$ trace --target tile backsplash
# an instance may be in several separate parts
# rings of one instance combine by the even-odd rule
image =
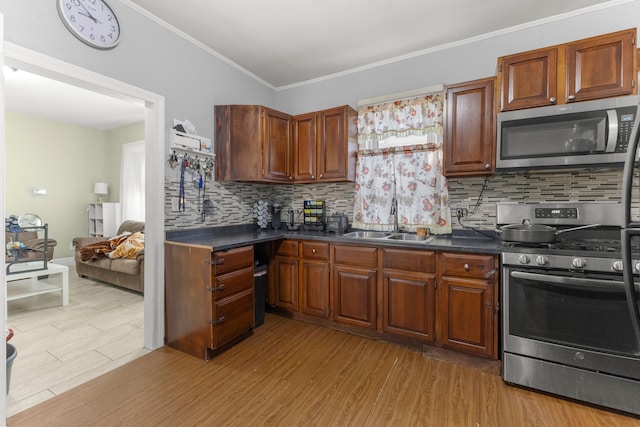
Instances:
[[[478,228],[493,229],[496,224],[496,202],[559,202],[620,201],[622,168],[600,168],[526,172],[500,172],[490,177],[471,177],[448,179],[451,210],[460,207],[467,208],[470,214],[461,224]],[[206,197],[213,202],[213,212],[202,217],[202,192],[189,180],[185,184],[186,207],[184,212],[174,212],[171,204],[177,200],[179,189],[179,180],[172,176],[165,181],[165,228],[170,229],[245,224],[254,222],[252,215],[252,204],[259,199],[282,204],[282,220],[286,221],[286,213],[291,209],[295,209],[297,222],[301,221],[302,204],[304,200],[326,200],[328,213],[339,212],[347,213],[351,220],[353,215],[354,183],[345,183],[282,185],[221,182],[207,183]],[[462,227],[453,216],[453,229]]]

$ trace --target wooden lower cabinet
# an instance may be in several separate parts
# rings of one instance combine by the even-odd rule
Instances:
[[[438,337],[438,345],[448,348],[493,358],[497,358],[498,336],[498,307],[497,276],[498,258],[491,255],[476,255],[444,253],[441,256],[441,273],[439,293],[439,306],[440,333]]]
[[[298,275],[298,258],[276,256],[273,265],[275,298],[274,305],[285,310],[295,311],[299,310]]]
[[[436,302],[435,259],[435,253],[430,251],[419,251],[388,248],[383,248],[383,256],[383,332],[416,338],[424,342],[431,343],[435,341],[435,306]]]
[[[301,307],[300,311],[305,314],[325,318],[329,318],[329,266],[328,262],[304,260],[300,260],[300,287]]]
[[[254,324],[253,245],[224,251],[217,251],[212,254],[211,247],[170,242],[165,242],[165,339],[167,345],[206,360],[210,359],[215,351],[250,332]]]

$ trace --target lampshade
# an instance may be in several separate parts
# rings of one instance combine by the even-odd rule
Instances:
[[[107,183],[101,182],[96,182],[94,185],[94,191],[93,189],[94,194],[100,195],[104,195],[108,194],[108,187]]]

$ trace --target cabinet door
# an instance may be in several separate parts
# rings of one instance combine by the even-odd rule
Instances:
[[[293,258],[275,256],[273,272],[274,272],[275,306],[288,310],[297,312],[299,310],[298,289],[298,258]]]
[[[303,260],[300,263],[300,281],[301,303],[301,310],[303,313],[324,318],[329,318],[329,264],[326,262]]]
[[[334,267],[334,280],[333,284],[334,294],[334,313],[333,317],[335,322],[374,329],[376,325],[376,304],[377,298],[376,291],[377,273],[375,269],[369,269],[338,265]]]
[[[512,55],[501,58],[500,68],[502,75],[502,95],[501,110],[506,111],[555,104],[557,100],[557,79],[558,57],[557,48],[544,49]]]
[[[290,126],[290,116],[280,112],[266,108],[262,108],[263,120],[262,154],[263,158],[263,180],[273,182],[287,182],[292,180],[292,150]]]
[[[293,117],[293,122],[292,126],[293,130],[294,152],[294,182],[312,182],[316,180],[316,152],[318,129],[318,117],[316,113],[310,113]]]
[[[496,346],[496,340],[494,328],[494,289],[493,282],[474,279],[451,277],[443,277],[440,292],[439,314],[441,329],[438,340],[441,346],[455,350],[463,351],[493,358],[497,357]]]
[[[356,113],[350,106],[345,106],[326,110],[320,112],[320,129],[319,142],[317,146],[317,156],[318,179],[322,181],[338,181],[355,180],[355,146],[357,145],[354,120]]]
[[[431,275],[397,271],[385,271],[383,285],[383,305],[384,309],[383,320],[383,331],[415,338],[425,342],[434,342],[435,310],[435,278]]]
[[[488,78],[447,87],[447,111],[445,119],[444,175],[449,176],[472,175],[485,175],[494,173],[495,167],[495,111],[494,96],[495,78]]]
[[[634,89],[635,51],[634,47],[636,29],[591,38],[568,44],[566,48],[567,98],[568,102],[632,94]]]

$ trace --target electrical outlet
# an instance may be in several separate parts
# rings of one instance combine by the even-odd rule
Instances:
[[[459,218],[464,218],[468,216],[468,209],[466,208],[457,208],[456,211],[456,217]]]

